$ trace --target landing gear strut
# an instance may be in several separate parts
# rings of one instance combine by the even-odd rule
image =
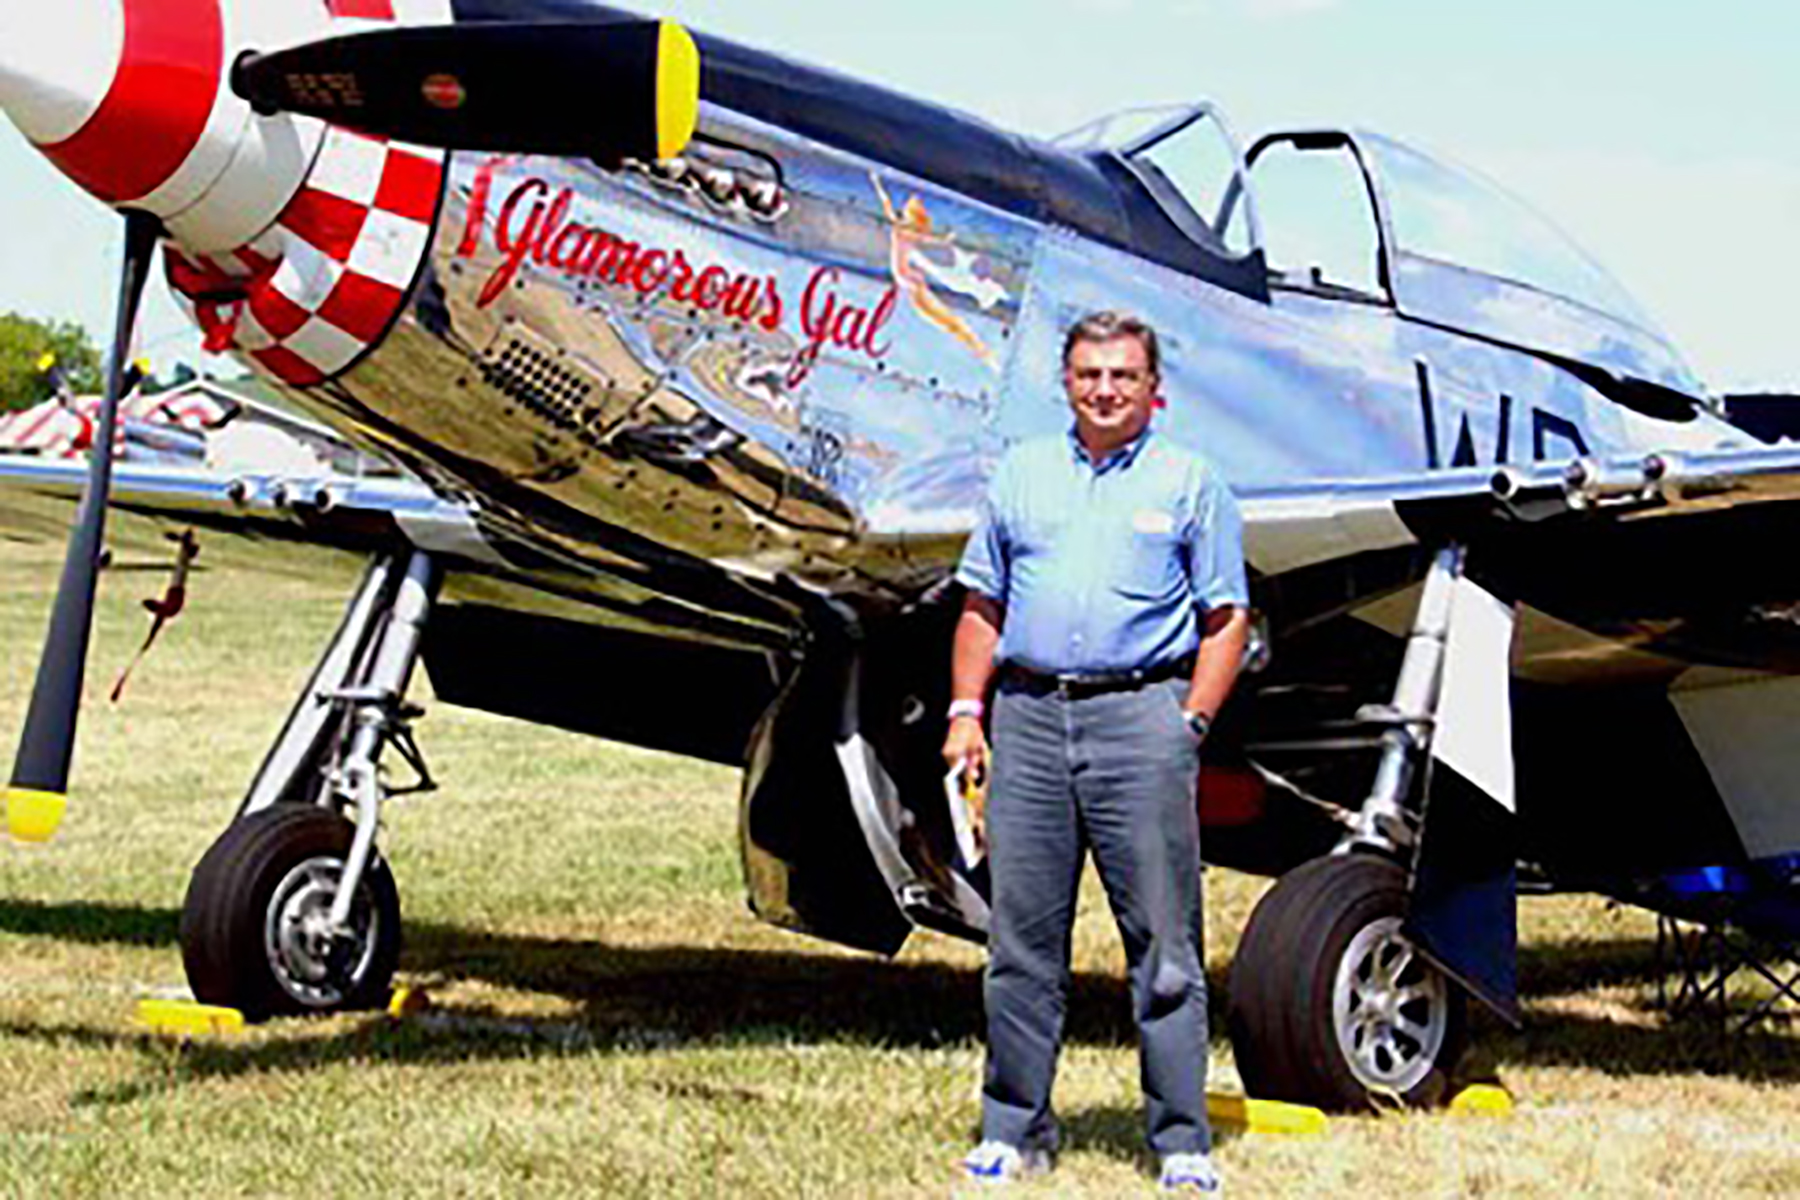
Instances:
[[[398,960],[401,926],[396,886],[375,845],[382,802],[392,795],[434,787],[409,728],[421,711],[403,701],[438,584],[438,570],[428,555],[415,551],[404,558],[385,557],[373,562],[335,635],[253,783],[241,811],[196,867],[185,901],[180,932],[184,963],[196,1000],[239,1009],[253,1020],[280,1013],[327,1012],[383,1004]],[[390,745],[419,780],[404,790],[390,786],[379,764]]]
[[[1391,703],[1363,709],[1359,720],[1380,730],[1381,759],[1370,791],[1336,852],[1293,869],[1260,901],[1239,945],[1230,976],[1230,1032],[1240,1073],[1250,1094],[1340,1110],[1363,1110],[1380,1105],[1425,1106],[1442,1102],[1464,1045],[1466,995],[1401,932],[1409,901],[1406,867],[1418,839],[1417,779],[1437,718],[1455,592],[1465,559],[1460,547],[1440,551],[1425,582]]]

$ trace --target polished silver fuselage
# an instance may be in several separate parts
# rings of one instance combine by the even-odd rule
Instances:
[[[1164,429],[1208,454],[1232,481],[1250,512],[1250,563],[1262,576],[1410,540],[1391,527],[1347,539],[1329,528],[1297,550],[1288,527],[1256,519],[1291,490],[1416,478],[1454,466],[1561,463],[1584,457],[1742,444],[1749,439],[1711,414],[1661,421],[1618,405],[1541,357],[1384,306],[1280,289],[1261,302],[720,109],[709,109],[703,130],[737,149],[698,145],[681,173],[629,164],[616,172],[573,160],[455,155],[422,280],[386,340],[344,376],[295,397],[446,485],[480,497],[478,523],[518,576],[605,601],[585,618],[650,631],[768,645],[780,639],[764,600],[786,584],[864,604],[907,603],[944,578],[976,513],[987,476],[1005,445],[1067,424],[1058,378],[1060,331],[1079,313],[1106,306],[1141,311],[1165,333]],[[1540,295],[1538,326],[1561,323],[1556,341],[1618,346],[1631,330]],[[1443,272],[1444,280],[1511,299],[1499,283]],[[1567,664],[1568,632],[1554,628],[1542,644]]]

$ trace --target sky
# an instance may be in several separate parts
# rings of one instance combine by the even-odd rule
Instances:
[[[1800,390],[1800,9],[1793,0],[915,0],[878,4],[785,0],[668,0],[655,14],[946,103],[1023,133],[1052,135],[1119,108],[1208,98],[1221,108],[1246,143],[1271,129],[1329,126],[1377,129],[1478,168],[1545,213],[1609,269],[1671,336],[1712,391]],[[101,341],[110,328],[120,221],[61,177],[0,121],[0,309],[80,321]],[[157,279],[146,305],[144,346],[160,366],[196,353],[197,340]]]

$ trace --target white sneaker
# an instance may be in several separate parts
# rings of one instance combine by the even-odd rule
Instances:
[[[1040,1148],[1021,1149],[1010,1144],[993,1140],[980,1142],[964,1159],[962,1165],[967,1176],[973,1180],[986,1183],[1002,1183],[1018,1181],[1047,1173],[1052,1168],[1052,1160],[1048,1152]]]
[[[1209,1155],[1204,1153],[1177,1153],[1165,1156],[1161,1162],[1160,1186],[1165,1191],[1188,1192],[1211,1195],[1221,1193],[1222,1181]]]

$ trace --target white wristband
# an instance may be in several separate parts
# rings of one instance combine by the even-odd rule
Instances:
[[[951,702],[947,715],[948,719],[953,720],[963,717],[969,717],[980,721],[985,714],[985,706],[983,701],[979,699],[958,699]]]

